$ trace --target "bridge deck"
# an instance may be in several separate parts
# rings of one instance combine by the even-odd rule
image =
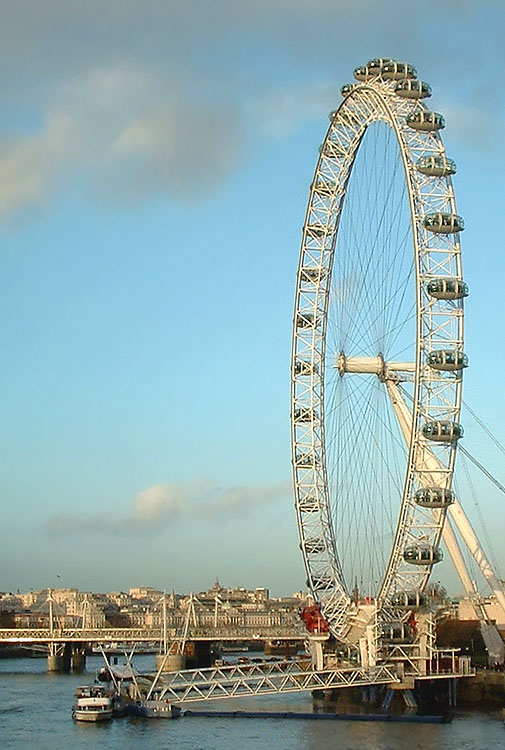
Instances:
[[[164,631],[159,628],[110,628],[104,629],[78,628],[51,629],[47,628],[15,629],[0,629],[0,644],[61,643],[73,642],[84,643],[100,643],[105,644],[113,642],[125,643],[146,642],[154,642],[159,643],[164,640]],[[303,640],[306,636],[305,632],[297,630],[292,627],[280,628],[236,628],[192,628],[187,640],[226,641],[266,641],[275,640],[282,641]],[[166,631],[167,639],[172,641],[181,640],[182,636],[179,630],[171,628]]]

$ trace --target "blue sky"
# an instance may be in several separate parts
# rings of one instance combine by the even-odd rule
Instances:
[[[444,140],[459,169],[455,179],[458,207],[466,222],[463,244],[465,276],[471,287],[466,319],[468,368],[465,397],[497,434],[503,428],[503,249],[501,241],[504,99],[499,81],[504,64],[504,10],[500,2],[432,1],[411,8],[391,2],[351,4],[337,0],[155,1],[0,0],[0,186],[2,402],[0,590],[61,585],[109,591],[144,584],[181,590],[202,589],[218,575],[226,585],[268,586],[279,595],[304,587],[290,486],[289,407],[289,355],[296,266],[308,188],[330,110],[338,106],[340,85],[352,80],[352,68],[378,55],[411,61],[433,88],[433,108],[447,116]],[[497,548],[505,531],[502,498],[483,486],[480,497]],[[464,445],[483,460],[488,451],[470,427]],[[489,455],[498,476],[504,459]]]

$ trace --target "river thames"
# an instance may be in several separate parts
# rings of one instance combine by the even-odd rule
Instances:
[[[409,750],[440,748],[444,750],[485,750],[505,747],[505,730],[500,713],[456,712],[454,719],[450,724],[399,724],[352,721],[315,721],[306,719],[226,718],[183,717],[174,721],[132,718],[117,719],[102,725],[79,725],[73,722],[71,712],[75,687],[93,682],[95,673],[103,664],[101,657],[89,657],[85,674],[47,675],[45,658],[0,660],[0,747],[4,750],[25,750],[33,748],[40,750],[115,750],[119,747],[132,750],[154,747],[158,750],[173,748],[184,750],[248,750],[254,748],[272,748],[276,750],[324,750],[331,747],[340,750]],[[266,697],[229,702],[215,701],[206,703],[204,708],[269,711],[312,711],[311,697],[305,693],[288,696]],[[138,670],[153,670],[154,656],[140,656],[135,661]],[[196,703],[187,708],[198,708]]]

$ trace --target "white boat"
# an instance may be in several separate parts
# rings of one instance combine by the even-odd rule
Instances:
[[[74,721],[96,722],[107,721],[111,719],[113,714],[113,696],[109,690],[102,685],[92,685],[77,688],[75,695],[75,702],[72,709]]]
[[[97,684],[92,687],[96,690],[102,690],[104,695],[111,695],[112,713],[115,717],[131,715],[147,718],[156,718],[175,719],[181,715],[181,708],[163,697],[163,687],[156,687],[161,675],[161,667],[155,675],[139,674],[134,670],[129,657],[125,654],[127,661],[127,667],[119,667],[111,664],[104,652],[102,652],[107,666],[101,670],[97,676]]]

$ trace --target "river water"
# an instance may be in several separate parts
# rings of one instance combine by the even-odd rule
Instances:
[[[487,750],[505,747],[505,729],[499,713],[457,712],[451,724],[400,724],[347,721],[317,721],[305,719],[224,718],[184,717],[174,721],[132,718],[117,719],[102,725],[75,724],[70,716],[75,687],[92,682],[96,671],[103,663],[100,657],[88,657],[87,670],[84,674],[55,675],[46,673],[46,659],[24,659],[0,660],[0,750],[127,750],[165,749],[190,750],[322,750],[333,748],[340,750]],[[231,702],[223,701],[207,702],[204,707],[224,710],[297,711],[312,711],[311,697],[305,694],[294,694],[287,696],[264,697]],[[138,671],[154,669],[154,656],[140,656],[134,660]],[[197,703],[187,707],[197,708]]]

